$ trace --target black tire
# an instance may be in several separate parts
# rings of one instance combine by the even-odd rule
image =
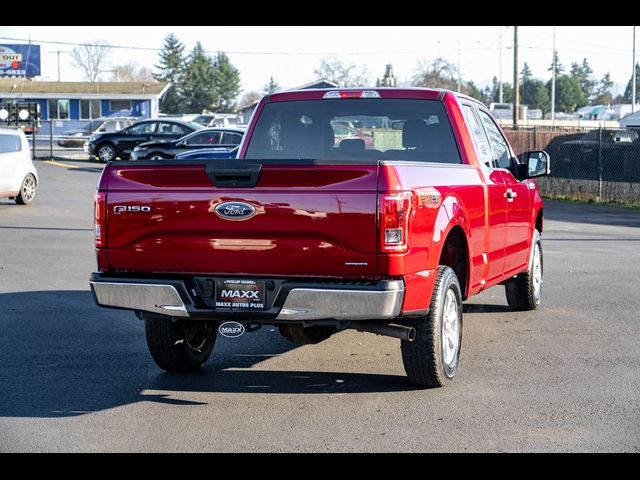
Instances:
[[[117,155],[117,151],[113,145],[109,143],[104,143],[99,145],[96,149],[96,155],[99,160],[104,163],[108,163],[110,161],[114,161]]]
[[[154,153],[146,157],[151,160],[163,159],[167,159],[167,157],[160,153]]]
[[[416,328],[416,337],[413,342],[401,341],[402,358],[405,370],[410,382],[417,386],[432,388],[445,386],[451,381],[455,374],[458,366],[462,340],[462,301],[460,285],[455,272],[449,266],[439,266],[429,312],[426,316],[410,320],[407,325]],[[447,313],[447,319],[443,318]]]
[[[509,280],[505,285],[506,296],[508,304],[513,310],[520,311],[528,311],[537,309],[541,302],[542,289],[543,259],[541,236],[537,230],[534,230],[533,238],[528,270]]]
[[[213,322],[188,320],[160,319],[145,319],[145,330],[148,347],[154,361],[160,368],[172,372],[190,372],[197,371],[210,357],[216,340],[218,324]]]
[[[35,178],[32,174],[27,174],[23,180],[20,190],[19,194],[15,198],[15,203],[22,205],[29,205],[34,200],[37,186]]]

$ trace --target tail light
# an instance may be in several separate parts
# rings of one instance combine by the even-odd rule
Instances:
[[[102,248],[106,247],[106,192],[97,191],[94,197],[94,220],[95,242],[95,248]]]
[[[404,192],[388,192],[379,194],[379,217],[380,239],[380,250],[384,253],[403,253],[408,250],[409,222],[414,206],[414,198],[412,192]]]

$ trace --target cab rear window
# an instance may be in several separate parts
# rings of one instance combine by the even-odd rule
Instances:
[[[269,103],[264,106],[249,142],[246,155],[246,159],[346,159],[369,158],[387,160],[405,160],[446,163],[462,163],[449,121],[442,103],[434,100],[390,99],[360,99],[331,99]]]

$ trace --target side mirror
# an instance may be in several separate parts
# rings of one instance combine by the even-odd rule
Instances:
[[[542,151],[533,151],[527,152],[523,155],[525,163],[517,165],[517,176],[519,180],[524,180],[530,178],[534,178],[549,175],[550,173],[550,158],[548,152]]]
[[[106,132],[106,128],[104,127],[102,127],[98,129],[98,132]]]
[[[186,145],[186,141],[184,140],[177,142],[176,145],[178,147],[185,147]]]

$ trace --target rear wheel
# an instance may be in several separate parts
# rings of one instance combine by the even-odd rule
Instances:
[[[152,358],[159,367],[170,372],[185,372],[196,371],[209,359],[214,346],[217,334],[217,323],[206,321],[180,320],[174,319],[154,319],[145,319],[145,329],[147,342]]]
[[[416,337],[413,342],[401,341],[401,347],[403,363],[410,382],[421,387],[441,387],[449,383],[456,373],[459,361],[462,336],[462,304],[460,284],[454,270],[447,266],[439,266],[429,312],[426,316],[411,320],[407,325],[416,328]]]
[[[35,196],[36,188],[36,182],[35,178],[32,174],[28,174],[24,179],[21,186],[20,191],[18,195],[15,199],[16,203],[22,205],[26,205],[30,204],[33,200]]]
[[[543,255],[541,237],[540,233],[535,229],[532,244],[528,270],[509,280],[505,285],[506,295],[509,306],[514,310],[523,311],[533,310],[537,309],[541,302],[543,266]]]
[[[167,158],[163,155],[159,153],[154,153],[148,158],[151,160],[158,160],[165,159]]]

